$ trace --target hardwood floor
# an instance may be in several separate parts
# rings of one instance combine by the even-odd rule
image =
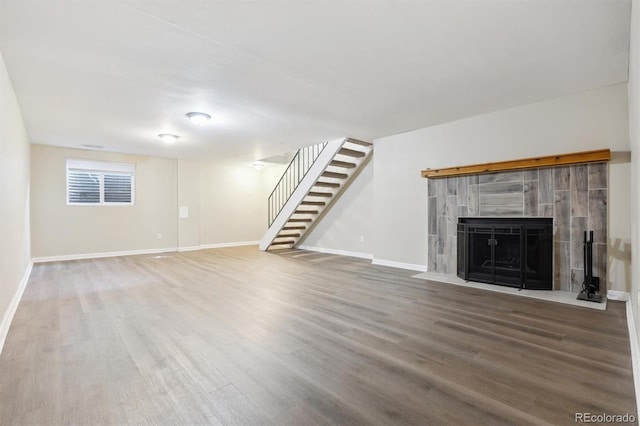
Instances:
[[[375,266],[364,260],[293,250],[265,254],[253,246],[193,252],[36,264],[0,357],[0,424],[275,424],[487,424],[574,424],[574,412],[620,414],[636,412],[624,303],[610,302],[605,312],[413,279],[413,272]]]

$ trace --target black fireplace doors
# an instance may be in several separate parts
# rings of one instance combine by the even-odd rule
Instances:
[[[553,230],[551,218],[459,218],[457,243],[458,249],[458,276],[466,280],[476,281],[529,289],[552,290],[552,234]]]

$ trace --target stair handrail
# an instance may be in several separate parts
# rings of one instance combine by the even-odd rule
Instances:
[[[282,176],[274,188],[268,199],[268,226],[270,227],[300,183],[326,146],[328,142],[308,146],[298,149]]]

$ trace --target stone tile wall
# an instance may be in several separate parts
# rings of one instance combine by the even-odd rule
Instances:
[[[428,179],[428,271],[451,274],[456,274],[456,228],[458,217],[516,217],[529,216],[552,217],[554,221],[554,289],[579,292],[583,281],[583,231],[594,230],[594,275],[599,276],[602,284],[606,286],[607,201],[608,163],[596,163],[587,165],[565,166],[437,179]]]

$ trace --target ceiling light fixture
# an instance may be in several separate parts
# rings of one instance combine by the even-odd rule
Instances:
[[[193,123],[198,126],[205,124],[207,121],[211,119],[211,116],[208,114],[200,112],[190,112],[185,115],[190,119],[190,121]]]
[[[164,142],[170,144],[176,142],[179,137],[178,135],[166,133],[163,133],[158,135],[158,137]]]
[[[256,170],[261,170],[264,166],[264,164],[259,162],[255,162],[254,161],[253,166]]]

